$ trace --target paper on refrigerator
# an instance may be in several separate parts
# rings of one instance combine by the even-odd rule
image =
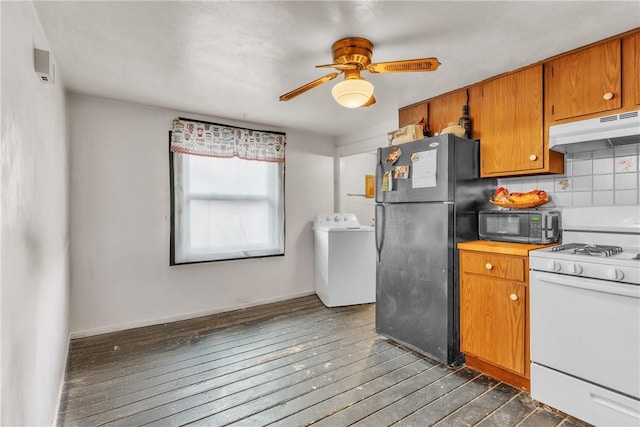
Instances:
[[[437,150],[431,150],[414,153],[411,157],[413,164],[412,169],[412,187],[416,188],[433,187],[437,186],[436,178],[437,164]]]

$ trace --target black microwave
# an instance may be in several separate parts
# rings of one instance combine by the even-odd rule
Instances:
[[[544,244],[556,242],[560,240],[560,212],[552,210],[487,210],[479,212],[479,237],[483,240],[536,244]]]

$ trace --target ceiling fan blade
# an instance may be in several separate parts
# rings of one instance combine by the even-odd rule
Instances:
[[[319,68],[334,68],[340,70],[351,70],[356,69],[359,67],[358,66],[354,64],[350,64],[334,63],[335,64],[331,64],[317,65],[314,67]]]
[[[437,58],[422,58],[420,59],[416,59],[396,61],[384,62],[370,64],[365,68],[372,73],[384,73],[407,72],[417,72],[434,71],[441,65]]]
[[[364,104],[360,107],[368,107],[376,103],[376,100],[374,96],[372,95],[370,99]]]
[[[280,101],[287,101],[301,94],[322,84],[328,81],[332,80],[343,72],[333,72],[293,90],[279,97]]]

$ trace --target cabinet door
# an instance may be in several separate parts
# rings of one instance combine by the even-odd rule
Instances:
[[[402,127],[413,124],[417,124],[423,119],[428,122],[427,101],[407,107],[405,107],[399,110],[399,127]]]
[[[502,176],[544,168],[542,81],[542,66],[538,65],[486,82],[482,88],[482,111],[481,120],[482,136],[480,142],[481,176]]]
[[[472,119],[472,139],[477,140],[482,140],[482,132],[481,128],[482,118],[482,84],[477,84],[472,86],[467,89],[469,96],[469,114]]]
[[[429,128],[432,135],[437,132],[439,133],[451,123],[458,124],[459,119],[462,114],[462,108],[468,101],[466,88],[436,98],[429,101]],[[470,115],[474,112],[470,111]]]
[[[623,85],[623,102],[624,106],[635,106],[640,105],[640,32],[627,37],[622,40],[623,58],[622,68],[623,76],[622,87]]]
[[[526,286],[522,284],[463,273],[461,277],[460,298],[460,311],[461,351],[524,376],[525,372],[526,306]]]
[[[614,109],[621,108],[621,69],[620,40],[616,39],[609,42],[566,55],[551,61],[547,65],[545,82],[547,86],[547,96],[550,103],[550,117],[553,121]]]

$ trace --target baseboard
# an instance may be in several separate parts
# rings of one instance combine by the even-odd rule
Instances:
[[[194,312],[154,319],[127,323],[81,331],[72,332],[69,339],[75,339],[98,335],[136,328],[168,323],[221,313],[263,305],[312,295],[314,295],[316,291],[306,291],[303,292],[276,297],[265,300],[249,303],[198,312]]]
[[[469,355],[465,355],[465,361],[466,365],[487,375],[523,390],[530,393],[530,379],[526,377],[507,370]]]

